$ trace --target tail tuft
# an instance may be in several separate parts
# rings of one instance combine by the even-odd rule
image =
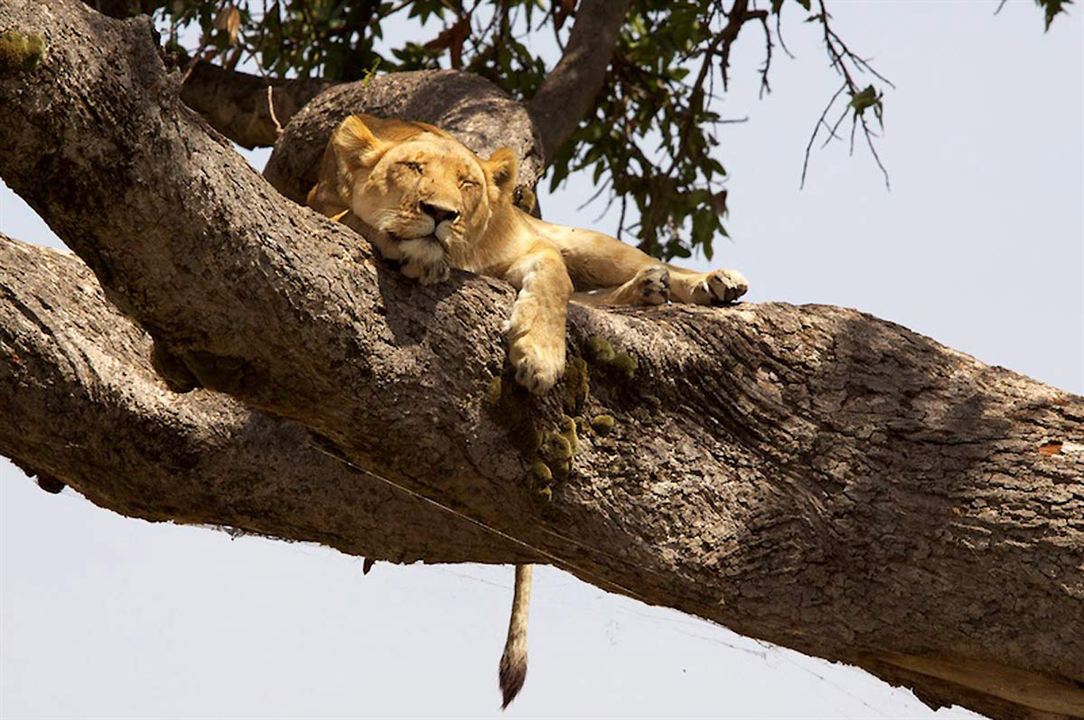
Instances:
[[[514,595],[506,642],[499,666],[499,683],[503,698],[501,709],[505,709],[513,701],[524,685],[527,668],[527,621],[531,584],[532,566],[528,564],[516,565]]]
[[[516,697],[524,685],[527,671],[527,653],[521,644],[515,649],[510,643],[502,656],[499,667],[499,683],[503,698],[501,709],[504,710]]]

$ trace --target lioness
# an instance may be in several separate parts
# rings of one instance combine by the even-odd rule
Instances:
[[[507,324],[509,358],[518,382],[534,393],[545,393],[561,378],[565,371],[567,303],[572,300],[593,305],[657,305],[672,301],[700,304],[731,302],[747,292],[747,282],[739,272],[722,269],[703,273],[665,264],[635,248],[602,233],[557,225],[536,219],[513,204],[517,170],[516,155],[505,147],[482,159],[442,129],[426,124],[361,115],[348,117],[334,132],[324,154],[317,183],[308,194],[309,207],[367,233],[385,259],[400,261],[402,274],[426,284],[443,281],[452,267],[505,279],[519,291]],[[506,645],[499,665],[504,708],[521,689],[526,673],[526,626],[531,567],[517,565],[515,595]]]

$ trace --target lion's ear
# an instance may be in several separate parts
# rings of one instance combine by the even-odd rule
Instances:
[[[487,169],[501,196],[506,196],[510,198],[515,187],[518,169],[518,160],[514,151],[508,148],[498,148],[486,162]]]
[[[352,172],[361,167],[370,167],[376,163],[387,148],[387,144],[378,138],[366,124],[362,117],[352,115],[342,122],[332,135],[331,143],[341,170]]]

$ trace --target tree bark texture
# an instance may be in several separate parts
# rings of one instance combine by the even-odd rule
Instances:
[[[529,557],[523,549],[344,465],[302,426],[252,410],[224,394],[198,389],[183,394],[171,392],[156,370],[152,339],[106,301],[93,274],[76,256],[22,243],[0,234],[0,389],[5,417],[0,423],[0,450],[35,475],[62,478],[97,504],[129,516],[151,520],[216,525],[288,539],[308,538],[350,554],[381,560],[455,562],[489,556],[488,562],[507,562],[509,554]]]
[[[713,308],[681,306],[608,312],[573,306],[569,319],[570,377],[549,396],[536,400],[517,388],[506,373],[501,327],[515,293],[502,282],[458,272],[442,286],[418,287],[381,263],[357,234],[283,198],[179,101],[179,80],[162,69],[146,20],[112,21],[71,0],[43,4],[21,0],[0,5],[0,27],[43,35],[49,48],[39,65],[0,71],[0,173],[94,272],[103,295],[75,258],[0,242],[0,450],[25,466],[61,478],[101,504],[140,517],[237,526],[287,539],[312,540],[379,558],[434,561],[551,562],[602,588],[678,609],[802,652],[856,664],[935,703],[958,703],[1001,718],[1084,715],[1084,399],[974,360],[896,325],[844,308],[774,304]],[[168,392],[149,364],[151,336],[161,365],[180,365],[207,390]],[[552,486],[529,479],[541,460],[555,472]],[[574,436],[577,450],[569,465],[554,449]]]

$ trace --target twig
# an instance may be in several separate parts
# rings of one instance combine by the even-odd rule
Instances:
[[[890,192],[891,188],[889,175],[876,150],[871,138],[872,133],[869,129],[864,114],[861,119],[868,146],[884,178],[886,189]]]
[[[840,139],[836,132],[848,114],[852,113],[852,125],[849,137],[849,154],[853,156],[855,135],[860,122],[868,146],[878,166],[885,178],[886,188],[890,188],[888,173],[875,148],[873,138],[876,134],[870,128],[864,113],[867,105],[859,107],[854,104],[854,98],[862,92],[852,73],[851,65],[856,72],[868,73],[895,90],[895,85],[871,66],[869,62],[852,52],[829,24],[830,17],[824,0],[818,0],[820,13],[814,17],[822,24],[824,45],[831,65],[843,79],[843,83],[826,105],[812,132],[804,154],[800,188],[804,188],[812,147],[822,127],[827,128],[828,136],[821,147],[825,147],[834,139]],[[844,90],[853,98],[832,126],[828,126],[824,119]],[[880,95],[874,98],[875,112],[880,120]],[[874,92],[870,86],[866,91]]]
[[[795,59],[795,55],[791,53],[785,43],[784,37],[782,33],[781,24],[781,13],[776,13],[776,34],[779,40],[780,45],[787,56],[791,59]]]
[[[800,188],[804,188],[804,184],[806,177],[812,146],[820,129],[821,125],[828,126],[824,121],[826,116],[838,97],[848,86],[844,83],[831,98],[825,107],[815,126],[814,130],[810,137],[805,150],[801,177]],[[834,129],[829,132],[834,135]]]
[[[768,79],[768,75],[771,65],[773,44],[771,39],[771,35],[767,20],[767,15],[765,14],[759,17],[765,34],[766,52],[765,60],[764,64],[760,70],[761,78],[761,84],[758,96],[762,100],[765,93],[770,93],[771,90]]]
[[[277,116],[274,105],[273,98],[273,85],[269,84],[267,87],[267,102],[270,115],[276,131],[276,137],[280,137],[283,132],[283,128]]]

